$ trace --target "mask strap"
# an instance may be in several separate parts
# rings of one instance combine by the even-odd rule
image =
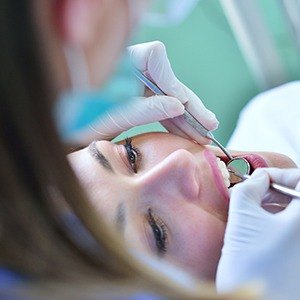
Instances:
[[[65,56],[68,69],[71,83],[71,90],[74,91],[78,90],[85,91],[90,89],[90,81],[88,69],[88,65],[85,57],[83,51],[73,48],[75,47],[64,46],[63,49]]]

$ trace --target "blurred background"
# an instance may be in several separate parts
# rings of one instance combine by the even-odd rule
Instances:
[[[166,46],[169,58],[174,71],[178,78],[196,93],[210,110],[216,114],[220,122],[219,128],[214,134],[222,143],[226,144],[235,126],[240,111],[251,98],[263,91],[289,81],[298,80],[300,76],[300,0],[294,0],[169,0],[157,0],[153,2],[152,12],[158,12],[158,17],[153,13],[145,18],[141,28],[134,38],[133,43],[139,43],[156,40],[162,41]],[[131,134],[153,130],[161,130],[162,128],[158,123],[131,129]]]

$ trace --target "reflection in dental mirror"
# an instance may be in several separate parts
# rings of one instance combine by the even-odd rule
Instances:
[[[241,157],[235,157],[227,163],[227,169],[234,172],[230,172],[230,180],[231,184],[234,184],[242,181],[241,177],[234,174],[236,173],[243,176],[243,175],[247,175],[250,174],[250,165],[248,161],[245,158]]]

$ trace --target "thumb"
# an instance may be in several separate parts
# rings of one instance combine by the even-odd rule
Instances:
[[[242,183],[236,185],[232,192],[230,203],[228,219],[224,240],[224,246],[222,251],[222,255],[237,254],[247,249],[246,248],[250,249],[257,246],[253,244],[256,240],[259,240],[264,229],[269,222],[270,218],[272,215],[263,209],[260,205],[261,200],[268,189],[269,185],[269,179],[266,172],[261,171],[256,173],[251,178]]]
[[[176,98],[168,96],[161,96],[155,95],[150,97],[144,98],[140,98],[138,101],[138,105],[134,109],[136,112],[139,111],[145,121],[144,123],[150,123],[160,121],[167,119],[173,118],[183,114],[185,108],[183,104]],[[140,120],[137,121],[140,122]]]
[[[270,182],[268,174],[262,169],[258,169],[253,173],[251,177],[243,182],[236,185],[233,189],[231,195],[230,205],[230,209],[238,209],[248,207],[258,207],[260,208],[261,202],[264,196],[268,190]]]
[[[180,101],[175,98],[166,96],[154,96],[147,98],[136,98],[125,104],[114,108],[103,115],[91,125],[94,131],[97,132],[99,138],[107,139],[112,138],[125,131],[135,126],[142,125],[174,117],[183,114],[184,108]]]
[[[270,168],[266,169],[270,177],[273,182],[285,185],[289,187],[294,188],[300,181],[300,169],[298,168],[278,169],[280,168]],[[300,189],[300,184],[299,187]]]

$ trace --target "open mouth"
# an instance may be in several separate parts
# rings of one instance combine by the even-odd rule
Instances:
[[[260,168],[268,167],[268,166],[266,162],[260,155],[254,154],[246,154],[242,155],[238,155],[238,156],[242,157],[248,161],[250,165],[250,174],[252,174],[253,173],[255,169]]]
[[[249,162],[250,166],[250,174],[252,174],[253,173],[255,169],[260,168],[268,167],[267,163],[266,162],[260,155],[256,154],[235,154],[237,155],[232,155],[233,158],[240,157],[244,158],[245,159]],[[225,155],[223,156],[217,156],[226,164],[227,164],[229,160],[228,159]]]
[[[260,155],[256,154],[235,154],[237,155],[232,155],[234,159],[235,158],[240,157],[238,158],[243,158],[247,160],[250,166],[250,170],[249,174],[253,173],[255,169],[260,168],[268,167],[268,165],[266,162]],[[218,165],[222,173],[224,180],[225,186],[228,188],[232,187],[237,183],[243,180],[240,179],[240,178],[232,174],[231,173],[232,176],[227,175],[225,169],[224,171],[224,166],[228,163],[229,159],[225,156],[217,156],[219,162]],[[228,169],[225,166],[226,170]]]

